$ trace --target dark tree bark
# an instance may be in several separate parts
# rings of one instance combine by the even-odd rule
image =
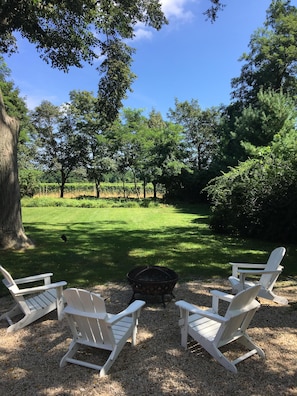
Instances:
[[[21,211],[20,192],[18,176],[17,153],[17,148],[19,133],[19,124],[17,120],[9,116],[6,112],[1,92],[0,90],[0,249],[19,249],[33,247],[33,243],[25,234],[22,222]]]

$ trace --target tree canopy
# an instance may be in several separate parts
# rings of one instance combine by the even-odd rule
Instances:
[[[258,28],[251,37],[249,45],[250,53],[244,53],[240,59],[244,64],[242,67],[240,76],[232,79],[233,98],[243,103],[244,105],[253,104],[257,101],[257,95],[260,89],[266,90],[281,91],[297,98],[297,83],[296,79],[297,69],[297,8],[291,5],[289,0],[273,0],[267,12],[266,20],[263,28]]]

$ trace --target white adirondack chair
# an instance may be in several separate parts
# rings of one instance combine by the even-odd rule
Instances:
[[[232,265],[232,276],[228,277],[232,287],[232,293],[236,293],[246,288],[258,284],[261,286],[258,296],[275,302],[284,305],[288,304],[288,300],[284,297],[278,296],[273,292],[273,288],[283,268],[280,264],[285,254],[286,250],[284,247],[278,247],[272,251],[266,264],[233,263],[229,263]],[[258,280],[255,281],[251,280],[247,280],[247,278],[252,276],[257,276]]]
[[[68,350],[60,362],[60,367],[65,366],[67,362],[76,364],[100,371],[100,376],[104,376],[108,371],[114,362],[129,338],[132,337],[132,345],[136,345],[136,337],[138,321],[142,307],[145,305],[145,301],[136,300],[120,313],[115,315],[107,313],[104,300],[99,294],[92,293],[85,290],[72,288],[65,290],[64,294],[67,305],[63,311],[67,318],[73,337]],[[109,351],[111,352],[103,365],[96,364],[73,358],[81,345]]]
[[[259,290],[260,286],[255,286],[239,293],[235,296],[215,290],[211,290],[212,298],[212,308],[204,310],[197,307],[184,301],[179,301],[175,303],[180,308],[180,316],[179,325],[181,329],[181,345],[187,350],[188,334],[205,349],[222,365],[231,372],[237,373],[237,369],[236,364],[257,353],[264,358],[265,354],[261,348],[255,345],[246,333],[248,327],[256,311],[260,305],[255,299]],[[236,340],[247,348],[248,352],[231,361],[220,351],[220,348]],[[224,316],[218,315],[219,300],[221,299],[230,303]]]
[[[1,266],[0,265],[0,270],[4,278],[2,283],[7,287],[16,303],[12,309],[0,316],[0,320],[6,319],[9,324],[6,332],[14,332],[28,325],[42,317],[53,310],[57,309],[58,320],[60,318],[64,306],[63,299],[63,286],[67,285],[67,282],[63,281],[55,283],[51,283],[51,279],[52,273],[48,273],[16,279],[14,279],[8,271]],[[35,282],[43,283],[43,285],[39,286],[24,288],[19,288],[19,285],[30,284]],[[15,324],[12,319],[13,318],[21,314],[25,315],[20,318]]]

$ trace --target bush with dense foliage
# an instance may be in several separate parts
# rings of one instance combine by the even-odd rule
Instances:
[[[237,234],[244,236],[258,237],[276,241],[285,241],[290,242],[295,241],[297,230],[297,158],[296,131],[292,129],[291,133],[284,135],[276,135],[272,145],[262,150],[262,155],[258,158],[248,160],[233,168],[228,172],[213,180],[206,189],[212,204],[212,212],[210,224],[213,229],[219,232],[225,232]]]

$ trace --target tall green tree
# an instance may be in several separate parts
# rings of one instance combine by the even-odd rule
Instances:
[[[233,90],[232,95],[235,100],[238,100],[244,108],[249,104],[254,104],[257,100],[257,95],[260,90],[272,90],[277,92],[281,91],[288,94],[296,99],[297,95],[297,82],[296,78],[297,72],[297,8],[291,4],[291,0],[273,0],[267,11],[266,19],[264,23],[264,27],[257,29],[251,37],[249,45],[249,53],[245,53],[241,56],[240,60],[244,62],[242,67],[240,76],[232,79],[231,83]]]
[[[187,159],[188,171],[184,170],[180,176],[179,185],[180,185],[179,192],[175,191],[174,195],[182,199],[195,201],[204,199],[200,193],[210,179],[214,177],[213,170],[214,166],[213,162],[216,157],[220,147],[220,127],[222,112],[221,108],[214,107],[202,110],[197,100],[179,102],[176,98],[175,103],[175,108],[169,110],[169,118],[182,127],[183,140],[187,153]]]
[[[237,234],[246,236],[266,238],[270,240],[292,242],[295,237],[297,230],[296,226],[297,222],[297,148],[296,144],[297,136],[296,123],[297,117],[295,101],[286,94],[272,92],[261,92],[258,99],[262,106],[261,110],[258,105],[254,110],[251,106],[243,114],[238,126],[246,131],[246,135],[252,134],[249,143],[242,141],[243,146],[249,158],[227,172],[211,181],[207,188],[212,208],[211,227],[217,231]],[[261,127],[263,139],[259,141],[257,136],[252,145],[255,125]]]
[[[93,92],[83,91],[70,91],[70,100],[67,106],[68,111],[71,115],[77,132],[86,143],[85,152],[85,157],[83,163],[86,169],[88,180],[95,182],[96,198],[100,198],[101,183],[104,179],[104,176],[115,169],[115,161],[113,157],[113,153],[111,149],[111,145],[106,135],[105,131],[102,131],[101,115],[97,110],[97,98],[93,96]]]
[[[37,145],[39,146],[38,155],[39,162],[42,166],[44,171],[51,173],[56,177],[60,187],[60,197],[63,198],[65,185],[71,173],[76,168],[84,164],[87,157],[87,140],[78,130],[69,105],[62,108],[52,105],[49,101],[44,101],[32,112],[32,122],[36,129],[38,138]]]
[[[147,141],[146,134],[147,126],[146,119],[142,114],[142,110],[138,109],[124,108],[122,111],[118,121],[113,126],[109,134],[109,138],[113,143],[113,148],[118,171],[121,176],[124,185],[127,172],[132,174],[136,195],[139,197],[140,193],[137,185],[139,172],[144,156],[144,148]]]
[[[162,129],[152,130],[154,136],[153,139],[153,145],[151,150],[149,167],[151,174],[151,181],[154,187],[154,198],[156,198],[156,188],[158,184],[165,186],[166,197],[172,196],[172,192],[180,187],[180,176],[184,170],[188,170],[188,166],[186,164],[186,158],[184,146],[182,141],[183,139],[182,130],[181,126],[168,121],[160,128]]]
[[[220,117],[219,111],[217,108],[213,108],[202,110],[199,105],[198,101],[193,99],[189,103],[189,101],[180,102],[175,98],[175,109],[169,109],[169,118],[174,122],[181,125],[183,128],[184,137],[188,152],[188,158],[190,166],[193,170],[198,170],[208,169],[214,155],[218,149],[218,125]]]

